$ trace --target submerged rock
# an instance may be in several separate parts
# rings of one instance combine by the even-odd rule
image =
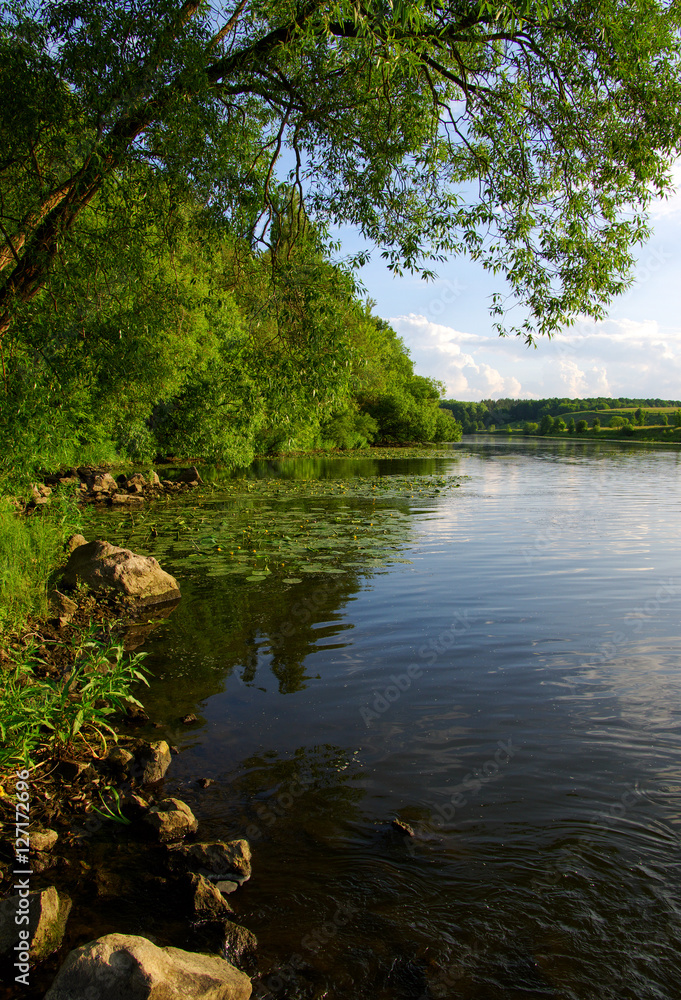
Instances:
[[[171,797],[160,801],[151,806],[145,816],[145,820],[156,832],[158,839],[164,843],[179,841],[189,834],[195,833],[198,828],[198,822],[187,804],[176,798]]]
[[[190,997],[194,1000],[248,1000],[252,990],[249,978],[222,958],[188,952],[172,947],[159,948],[144,937],[132,935],[110,934],[72,950],[43,1000],[124,1000],[185,1000]]]
[[[50,886],[47,890],[31,892],[28,897],[29,923],[18,926],[14,920],[26,902],[18,895],[10,897],[0,902],[0,954],[12,954],[18,942],[18,932],[20,927],[29,930],[29,956],[32,961],[40,961],[55,952],[61,945],[72,903],[68,896],[59,894],[54,886]]]
[[[249,842],[243,838],[228,842],[220,842],[200,843],[172,848],[170,862],[173,867],[198,872],[212,881],[230,880],[240,883],[249,879],[251,875],[251,852]]]
[[[162,570],[155,558],[136,554],[129,550],[115,546],[103,540],[96,540],[79,546],[71,553],[64,572],[63,583],[68,587],[74,588],[80,583],[84,583],[93,590],[113,590],[125,595],[148,600],[171,599],[174,592],[179,598],[179,587],[174,577]]]

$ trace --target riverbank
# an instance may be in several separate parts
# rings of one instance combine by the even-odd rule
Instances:
[[[70,998],[86,997],[101,977],[101,954],[112,938],[105,933],[129,927],[127,908],[136,906],[139,934],[115,934],[115,950],[128,952],[157,975],[161,963],[164,982],[209,975],[230,998],[250,996],[249,975],[257,942],[227,900],[250,875],[250,849],[246,839],[203,843],[190,805],[164,795],[163,781],[177,749],[153,737],[154,724],[133,692],[146,683],[144,654],[133,652],[167,611],[165,605],[144,603],[111,591],[93,593],[81,584],[70,590],[59,582],[65,567],[69,570],[78,554],[91,548],[82,535],[64,537],[78,518],[64,516],[59,490],[74,484],[37,485],[34,498],[19,511],[16,503],[3,508],[3,581],[20,585],[22,600],[5,600],[0,669],[0,831],[0,964],[28,1000],[67,991]],[[139,474],[123,484],[97,469],[83,501],[113,503],[122,486],[128,497],[150,490]],[[199,485],[195,469],[180,482],[150,485],[155,495]],[[159,937],[188,950],[170,952],[151,943]],[[111,987],[122,996],[136,988],[135,983],[122,980]],[[92,912],[97,900],[108,912],[103,921]],[[196,952],[211,952],[216,958],[197,964]],[[78,947],[78,974],[74,980],[72,949]],[[26,912],[27,931],[18,931],[15,917],[23,918]],[[95,950],[82,944],[100,935]],[[120,927],[110,928],[119,906]]]

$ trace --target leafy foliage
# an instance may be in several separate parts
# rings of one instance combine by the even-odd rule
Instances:
[[[496,273],[526,311],[518,329],[528,339],[553,331],[582,312],[599,318],[612,296],[627,288],[632,246],[647,236],[645,206],[671,185],[668,168],[681,136],[678,5],[650,0],[575,0],[562,4],[489,0],[472,5],[459,2],[292,4],[285,0],[245,0],[236,7],[177,0],[30,2],[4,0],[0,25],[3,107],[0,123],[3,182],[0,306],[4,331],[17,302],[28,302],[69,255],[69,233],[98,197],[110,197],[120,179],[142,167],[195,192],[209,214],[251,241],[266,240],[279,251],[279,220],[296,215],[303,201],[319,225],[348,223],[358,226],[394,269],[423,269],[450,253],[466,253]],[[282,194],[274,168],[283,150],[292,162],[288,190]],[[507,308],[500,291],[492,310],[500,316]]]

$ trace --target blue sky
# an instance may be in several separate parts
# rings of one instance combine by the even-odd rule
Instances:
[[[657,203],[652,213],[653,237],[640,252],[634,287],[612,304],[608,318],[597,324],[586,320],[532,350],[517,338],[499,338],[493,331],[488,309],[490,294],[500,289],[499,280],[486,274],[480,266],[459,258],[438,267],[438,281],[427,283],[416,277],[393,278],[378,254],[359,272],[369,297],[376,301],[375,311],[396,329],[409,349],[418,374],[434,377],[446,383],[448,397],[466,400],[507,397],[519,398],[609,396],[681,398],[681,187],[665,202]],[[343,233],[343,243],[349,253],[362,245],[352,233]],[[681,166],[675,172],[675,182],[681,186]]]

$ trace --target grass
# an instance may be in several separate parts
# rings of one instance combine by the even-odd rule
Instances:
[[[63,546],[67,536],[82,528],[82,513],[73,500],[58,496],[50,501],[43,513],[30,516],[18,515],[8,498],[0,498],[0,634],[18,629],[31,617],[44,617],[47,612],[47,600],[48,584],[51,574],[63,559]]]
[[[32,640],[18,640],[22,634],[34,632],[48,613],[47,593],[55,571],[64,560],[64,543],[67,537],[82,528],[84,513],[70,497],[56,493],[38,514],[19,515],[8,497],[0,497],[0,645],[5,646],[5,662],[0,668],[0,775],[18,767],[33,767],[50,757],[56,757],[81,745],[92,751],[91,740],[105,749],[108,739],[117,739],[109,717],[131,704],[140,704],[130,693],[133,684],[146,681],[142,654],[128,655],[116,643],[95,640],[92,629],[83,631],[71,651],[73,662],[70,672],[56,680],[38,675],[44,662]]]
[[[103,750],[109,738],[116,739],[116,734],[110,723],[110,715],[124,710],[128,704],[141,704],[130,693],[131,686],[138,682],[148,684],[142,662],[145,654],[125,655],[122,646],[100,642],[86,634],[77,647],[75,664],[70,673],[56,682],[36,676],[36,668],[42,663],[34,648],[27,647],[5,672],[0,693],[0,774],[21,767],[29,768],[37,766],[46,756],[58,756],[80,744],[93,751],[90,741],[96,741]]]

